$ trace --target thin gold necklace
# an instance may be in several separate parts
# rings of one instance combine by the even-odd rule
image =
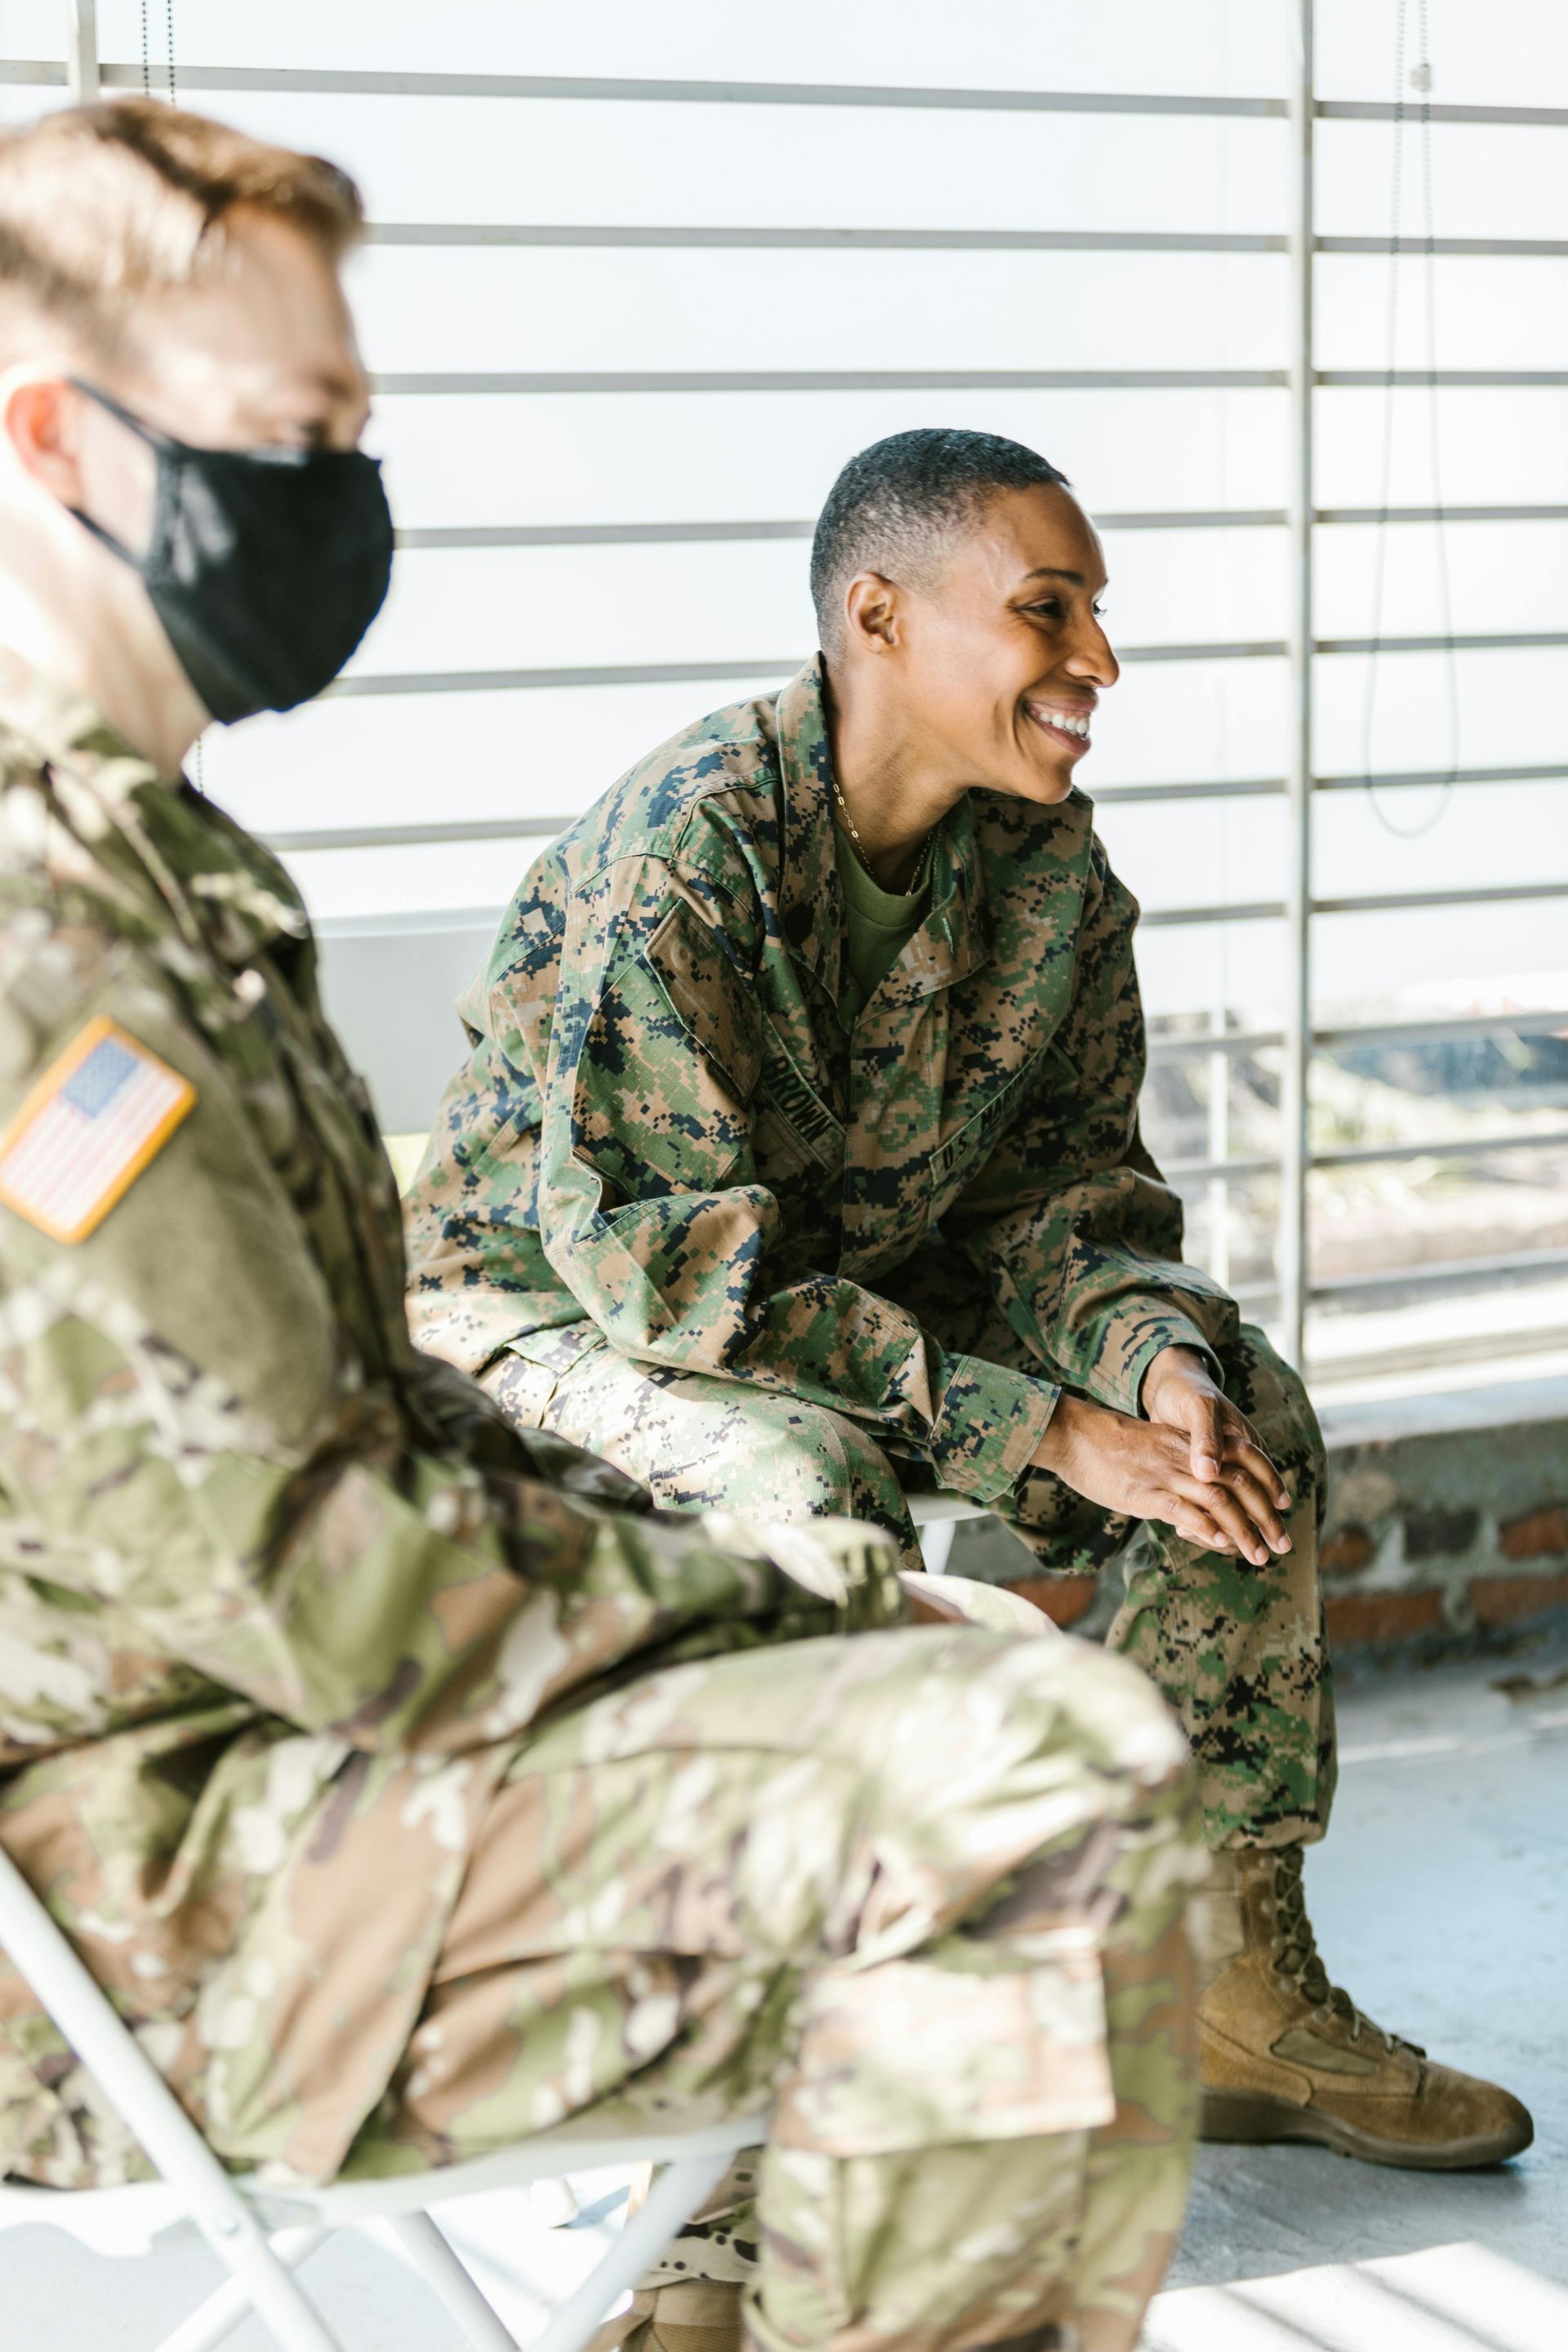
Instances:
[[[858,862],[875,882],[876,877],[872,874],[860,835],[836,777],[832,781],[833,790]],[[933,825],[925,837],[914,874],[906,890],[899,895],[907,897],[915,895],[923,885],[927,867],[931,853],[937,828]]]

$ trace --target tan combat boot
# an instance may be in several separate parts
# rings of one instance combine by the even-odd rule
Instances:
[[[637,2289],[629,2307],[604,2324],[590,2343],[587,2352],[743,2352],[742,2286],[695,2278]]]
[[[1374,2026],[1328,1979],[1303,1903],[1301,1847],[1218,1853],[1209,1883],[1194,1900],[1189,1923],[1204,1983],[1199,2014],[1204,2138],[1227,2142],[1311,2141],[1366,2161],[1420,2169],[1468,2169],[1516,2156],[1533,2139],[1532,2120],[1521,2103],[1498,2086],[1427,2061],[1425,2051]]]

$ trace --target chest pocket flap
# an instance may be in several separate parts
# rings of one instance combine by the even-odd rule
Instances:
[[[754,994],[747,978],[731,961],[718,937],[684,899],[675,900],[643,949],[644,961],[679,1022],[708,1063],[721,1076],[739,1103],[748,1103],[756,1087],[762,1066],[762,1021]]]
[[[1048,1045],[1022,1068],[1005,1080],[962,1126],[933,1150],[929,1165],[935,1213],[940,1214],[984,1163],[1005,1132],[1023,1115],[1040,1088],[1051,1086],[1053,1069],[1070,1075],[1070,1065],[1054,1045]]]

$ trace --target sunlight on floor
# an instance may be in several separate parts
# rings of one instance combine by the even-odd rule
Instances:
[[[1144,2352],[1562,2352],[1568,2342],[1568,2292],[1477,2244],[1461,2243],[1360,2264],[1326,2266],[1241,2284],[1176,2291],[1159,2297],[1144,2333]]]

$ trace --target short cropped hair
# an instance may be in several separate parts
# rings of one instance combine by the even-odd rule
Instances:
[[[1067,478],[1037,453],[1005,436],[954,428],[921,428],[898,434],[876,443],[851,458],[838,476],[818,519],[812,547],[810,580],[822,646],[830,654],[838,649],[843,590],[860,572],[870,572],[919,589],[937,578],[951,544],[975,526],[997,493],[1040,485],[1067,486]]]
[[[228,215],[245,206],[292,224],[334,263],[363,232],[363,215],[359,192],[348,175],[324,160],[274,146],[210,119],[138,95],[52,113],[29,125],[0,133],[0,363],[21,356],[40,325],[55,323],[91,359],[111,362],[126,350],[139,302],[197,282],[220,257]]]

